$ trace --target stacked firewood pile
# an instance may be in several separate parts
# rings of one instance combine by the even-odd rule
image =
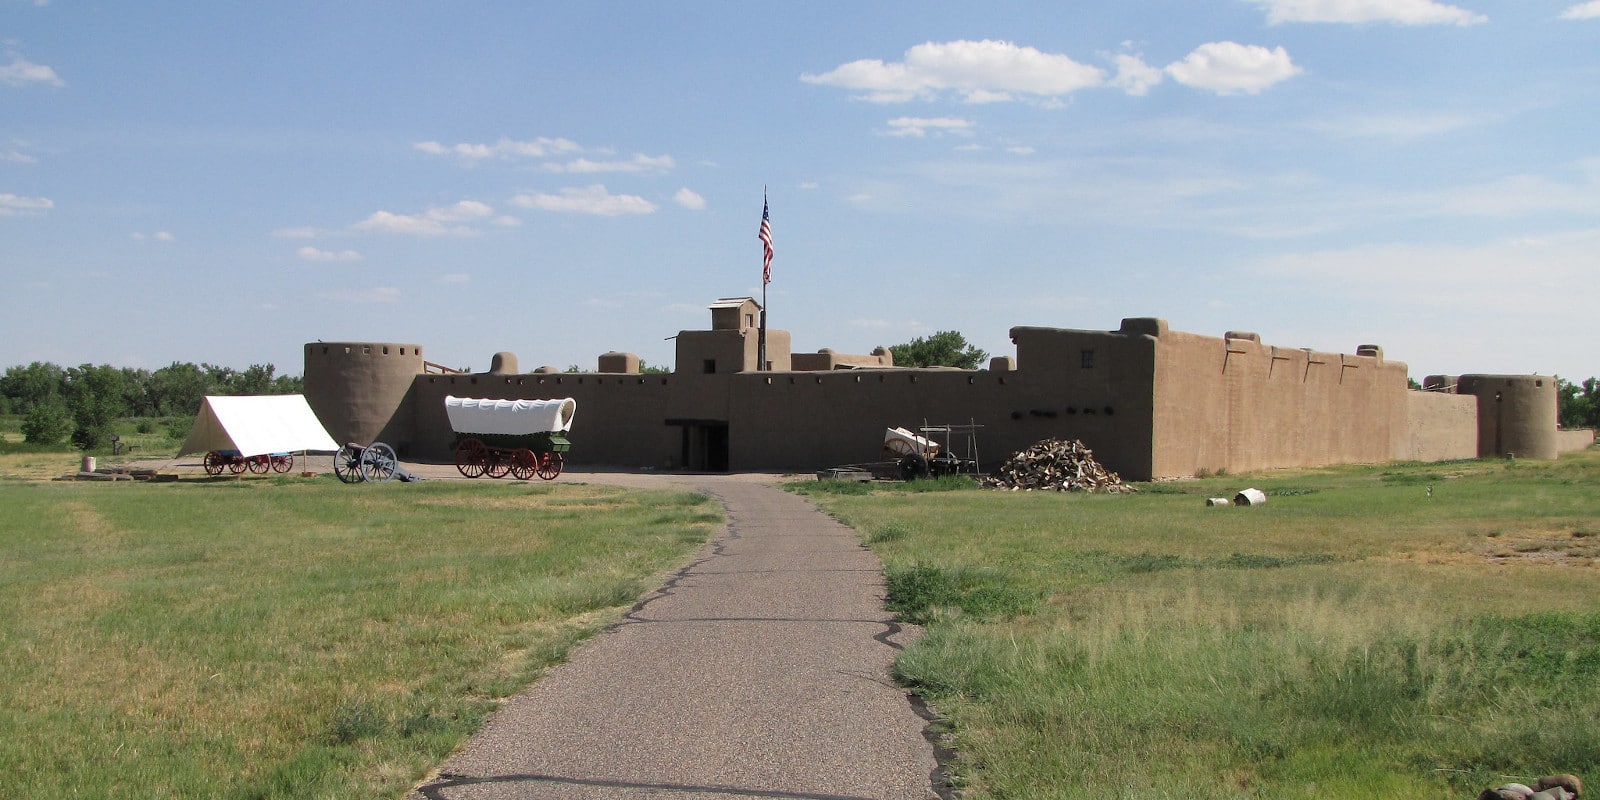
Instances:
[[[1020,491],[1049,490],[1118,493],[1138,492],[1136,487],[1122,483],[1120,476],[1096,462],[1092,451],[1080,440],[1046,439],[1014,454],[994,474],[983,479],[984,487]]]

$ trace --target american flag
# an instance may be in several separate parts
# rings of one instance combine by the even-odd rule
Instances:
[[[774,254],[774,250],[770,222],[769,209],[766,197],[764,195],[762,219],[758,235],[763,245],[763,285],[769,284],[771,279],[771,265]]]

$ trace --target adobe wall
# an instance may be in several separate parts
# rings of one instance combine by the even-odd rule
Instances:
[[[1387,461],[1406,446],[1409,435],[1406,364],[1384,360],[1377,348],[1361,348],[1373,355],[1351,355],[1265,345],[1253,334],[1238,333],[1221,338],[1165,330],[1156,338],[1155,395],[1157,401],[1152,420],[1156,477],[1193,475],[1205,471],[1241,471]]]
[[[835,465],[879,461],[884,429],[895,426],[914,428],[927,424],[978,424],[978,456],[991,470],[1012,453],[1047,437],[1083,438],[1104,464],[1131,480],[1145,479],[1146,452],[1116,444],[1129,438],[1124,429],[1138,426],[1140,414],[1106,415],[1100,410],[1110,404],[1103,392],[1065,390],[1059,382],[1019,373],[929,369],[893,369],[821,372],[745,373],[729,375],[616,375],[585,373],[510,376],[474,375],[419,375],[413,388],[418,456],[449,461],[454,438],[444,411],[445,395],[497,398],[574,398],[578,405],[568,459],[570,464],[662,468],[682,468],[685,425],[727,425],[729,470],[789,470],[806,472]],[[1096,413],[1067,413],[1069,400]],[[954,449],[965,456],[965,440],[958,437]]]
[[[1401,449],[1392,456],[1394,460],[1428,462],[1477,458],[1477,401],[1473,397],[1435,391],[1412,391],[1407,393],[1408,416],[1407,435]]]
[[[334,440],[340,443],[353,442],[365,445],[375,441],[391,443],[402,457],[412,453],[414,423],[410,393],[413,382],[424,369],[422,346],[410,343],[317,342],[304,345],[305,368],[304,383],[307,402]]]
[[[1589,429],[1564,429],[1557,432],[1557,442],[1558,450],[1562,453],[1581,451],[1594,445],[1596,441],[1596,431]]]

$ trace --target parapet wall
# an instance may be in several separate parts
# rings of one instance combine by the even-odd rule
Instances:
[[[1361,347],[1364,356],[1264,345],[1254,333],[1232,332],[1221,338],[1165,330],[1156,338],[1155,395],[1158,403],[1152,418],[1155,475],[1162,476],[1388,461],[1407,449],[1410,431],[1406,364],[1384,359],[1376,346]]]

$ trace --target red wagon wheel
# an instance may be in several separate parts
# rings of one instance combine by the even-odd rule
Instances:
[[[271,467],[275,472],[282,473],[286,473],[292,470],[294,465],[294,457],[292,453],[280,456],[277,455],[271,456]]]
[[[511,452],[497,448],[488,448],[488,455],[484,474],[492,478],[503,478],[510,472],[513,456]]]
[[[556,452],[540,453],[537,475],[544,480],[552,480],[561,474],[564,462],[563,454]]]
[[[540,457],[528,449],[524,448],[510,452],[508,459],[510,463],[510,473],[514,478],[525,481],[531,479],[540,465]]]
[[[248,469],[248,462],[241,456],[234,455],[226,457],[226,463],[229,470],[232,474],[241,474]]]
[[[247,458],[246,461],[247,468],[253,473],[260,474],[265,474],[271,470],[271,456],[267,455],[259,455]]]
[[[463,476],[469,478],[481,477],[485,472],[488,462],[488,449],[481,440],[474,437],[470,437],[460,441],[455,450],[455,462],[458,469]]]
[[[221,474],[226,465],[226,461],[222,455],[216,451],[208,451],[204,457],[203,464],[204,471],[210,475],[216,476]]]

